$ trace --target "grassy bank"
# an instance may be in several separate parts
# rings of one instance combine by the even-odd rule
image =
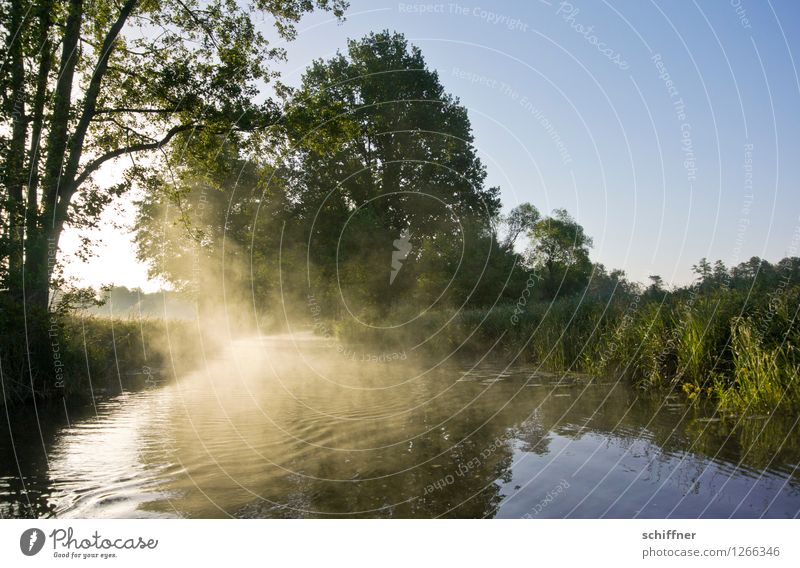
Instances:
[[[1,338],[3,393],[6,403],[12,406],[26,403],[33,398],[46,399],[65,397],[74,402],[117,393],[123,390],[133,390],[172,379],[177,373],[193,368],[201,358],[203,344],[195,323],[191,321],[138,318],[121,319],[72,313],[65,315],[51,315],[48,327],[48,348],[33,352],[25,342],[25,335],[5,328],[5,336]],[[31,388],[32,378],[36,387]]]
[[[683,393],[689,400],[712,399],[724,413],[764,413],[800,410],[800,388],[798,384],[800,332],[796,313],[800,304],[800,285],[766,289],[696,286],[672,292],[640,291],[600,295],[586,294],[563,299],[458,311],[432,311],[398,329],[382,331],[351,323],[340,323],[335,327],[343,341],[376,344],[385,351],[420,344],[419,352],[439,359],[454,351],[461,357],[476,358],[488,353],[504,360],[535,365],[544,370],[582,372],[599,376],[622,377],[647,390],[670,389]],[[395,314],[395,321],[412,314]]]

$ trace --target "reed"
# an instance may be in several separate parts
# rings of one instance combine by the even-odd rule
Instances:
[[[417,353],[435,358],[455,352],[468,359],[490,355],[552,371],[568,371],[626,379],[646,390],[670,389],[683,394],[688,401],[711,400],[725,413],[756,414],[800,409],[798,340],[800,332],[796,316],[800,287],[793,286],[778,297],[727,289],[708,289],[698,294],[672,293],[655,296],[630,294],[617,298],[586,295],[519,305],[505,304],[488,309],[474,308],[460,311],[432,310],[403,327],[383,332],[353,323],[336,326],[342,342],[379,343],[385,348],[420,344]]]

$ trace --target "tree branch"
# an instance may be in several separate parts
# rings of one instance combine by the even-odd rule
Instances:
[[[123,107],[121,108],[100,108],[95,111],[95,115],[121,113],[147,113],[170,114],[177,112],[177,109],[144,108],[131,108]]]
[[[102,81],[108,66],[108,62],[115,43],[126,21],[139,0],[126,0],[116,20],[109,30],[104,39],[102,49],[87,89],[81,117],[70,142],[69,160],[65,172],[66,183],[71,183],[77,172],[83,150],[83,145],[88,128],[94,115]],[[73,185],[71,189],[74,193],[77,186]]]
[[[184,9],[189,15],[205,32],[215,47],[220,48],[214,36],[213,32],[204,21],[195,14],[195,12],[185,5],[185,3],[180,0],[176,0],[179,5],[184,8]]]
[[[148,151],[153,150],[157,150],[168,143],[176,135],[181,132],[188,131],[199,126],[195,123],[185,123],[174,127],[167,132],[164,137],[159,140],[149,143],[142,143],[130,145],[107,152],[101,155],[87,164],[79,176],[75,179],[74,186],[76,189],[83,183],[106,162],[126,154]]]

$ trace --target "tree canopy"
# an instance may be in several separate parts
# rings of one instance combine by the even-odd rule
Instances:
[[[563,209],[556,209],[551,217],[547,217],[536,222],[529,232],[533,246],[528,253],[534,268],[540,272],[544,290],[549,298],[557,295],[568,296],[584,288],[588,282],[592,271],[592,264],[589,258],[589,250],[592,245],[592,238],[586,235],[583,228]]]
[[[17,368],[27,367],[33,392],[41,393],[51,359],[49,336],[53,313],[62,313],[69,300],[78,296],[59,275],[59,246],[64,229],[69,226],[80,230],[97,226],[100,214],[113,199],[135,186],[147,194],[164,181],[163,171],[183,169],[183,151],[173,144],[180,139],[186,149],[207,147],[224,139],[235,139],[238,144],[250,144],[270,135],[269,128],[277,119],[278,105],[260,94],[264,83],[273,79],[272,61],[283,56],[283,50],[259,31],[254,18],[259,11],[273,22],[277,41],[291,40],[296,34],[294,26],[304,14],[317,8],[343,15],[345,0],[252,0],[247,4],[232,0],[36,0],[0,0],[0,32],[5,48],[0,69],[0,314],[3,329],[25,330],[25,341],[0,341],[0,356]]]
[[[137,182],[147,187],[159,153],[142,162],[138,157],[145,152],[166,151],[174,137],[184,132],[200,138],[260,131],[276,119],[276,104],[259,96],[259,87],[274,76],[269,63],[284,53],[257,30],[252,15],[259,10],[274,21],[277,37],[287,41],[295,36],[294,24],[305,13],[317,7],[342,15],[343,0],[255,0],[246,6],[233,0],[94,1],[74,0],[3,0],[0,4],[0,30],[8,47],[0,71],[0,93],[3,109],[0,133],[0,160],[2,164],[0,231],[0,280],[16,299],[22,299],[23,270],[25,274],[25,300],[44,309],[47,305],[61,233],[66,225],[82,228],[94,226],[102,209],[115,197]],[[106,164],[117,162],[117,174],[111,184],[97,183],[97,174]]]
[[[205,253],[220,251],[223,240],[229,243],[228,251],[245,255],[255,305],[304,304],[309,295],[322,298],[327,313],[386,314],[400,299],[407,304],[470,297],[487,269],[511,271],[515,259],[497,247],[494,227],[501,211],[497,188],[485,188],[485,169],[477,155],[466,110],[442,88],[436,73],[427,68],[422,54],[399,34],[384,32],[348,43],[348,49],[329,60],[312,62],[297,89],[283,89],[285,106],[279,138],[259,157],[224,159],[233,178],[213,185],[217,193],[209,199],[228,202],[225,207],[216,207],[216,220]],[[154,195],[142,207],[139,242],[142,258],[152,258],[159,242],[160,212],[165,202]],[[178,281],[188,278],[187,267],[173,262],[156,264],[162,275]],[[172,197],[197,196],[200,187],[183,181]],[[193,206],[191,197],[181,203],[182,212]],[[404,239],[403,252],[394,247],[397,240]],[[179,210],[173,207],[174,222],[180,219]],[[212,261],[221,267],[224,259],[217,257]]]

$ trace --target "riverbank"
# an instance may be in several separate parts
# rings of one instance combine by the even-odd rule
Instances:
[[[796,412],[800,407],[800,327],[797,316],[800,303],[800,286],[794,285],[768,291],[694,287],[674,292],[627,292],[605,296],[588,294],[550,301],[501,305],[488,309],[469,309],[456,312],[432,310],[413,320],[412,314],[396,314],[392,321],[412,320],[408,324],[396,329],[382,330],[345,322],[332,326],[343,343],[370,343],[383,352],[403,348],[439,358],[455,353],[460,357],[474,358],[489,355],[550,371],[587,373],[603,377],[622,377],[644,390],[668,390],[680,393],[689,400],[712,400],[722,413],[757,414],[776,412]]]
[[[27,354],[24,341],[5,342],[3,352],[2,394],[6,405],[10,407],[25,405],[34,398],[45,401],[63,398],[76,403],[172,380],[176,375],[195,366],[210,343],[203,340],[195,322],[184,320],[169,320],[154,318],[114,318],[78,313],[52,315],[48,330],[49,352],[34,357]],[[35,393],[32,384],[37,384]]]

